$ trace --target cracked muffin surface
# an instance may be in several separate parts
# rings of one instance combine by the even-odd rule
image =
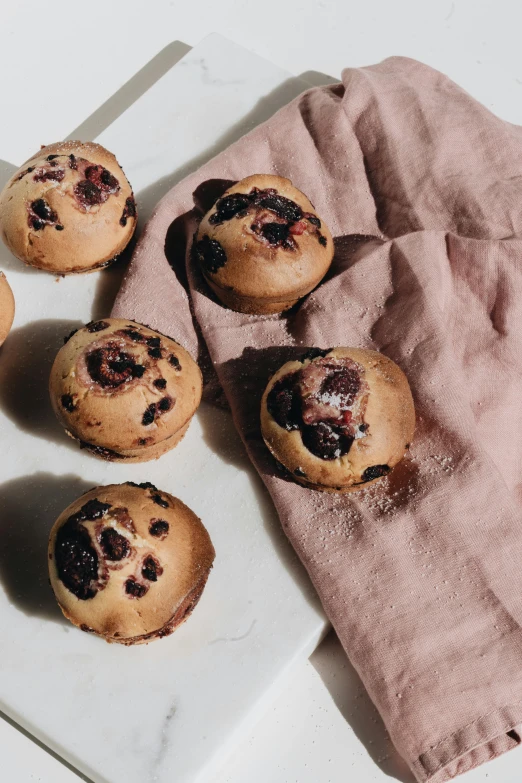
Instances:
[[[286,310],[317,286],[327,272],[333,257],[333,241],[329,230],[307,197],[287,179],[273,175],[256,174],[240,181],[226,191],[214,204],[201,221],[193,241],[192,253],[206,280],[220,301],[231,309],[252,314],[274,313]]]
[[[301,483],[315,489],[344,492],[364,487],[388,474],[409,449],[415,426],[414,403],[406,376],[394,362],[376,351],[339,347],[331,349],[312,349],[300,360],[287,362],[271,378],[263,395],[261,407],[261,431],[266,444],[277,460]]]
[[[131,186],[113,154],[100,145],[93,142],[66,141],[46,146],[28,160],[13,175],[0,194],[0,236],[14,255],[26,264],[57,274],[86,272],[106,266],[122,252],[134,233],[137,217],[136,205]]]
[[[64,345],[57,354],[50,375],[50,397],[55,414],[69,435],[96,456],[113,461],[143,461],[156,458],[177,445],[185,433],[201,400],[202,378],[199,368],[187,351],[173,340],[130,320],[108,318],[90,323],[68,336]]]
[[[200,598],[208,578],[215,554],[209,535],[199,518],[178,499],[147,482],[141,484],[127,483],[93,488],[69,506],[56,521],[50,533],[48,553],[50,581],[57,600],[65,616],[81,630],[99,635],[109,641],[128,645],[146,642],[169,635],[190,615]]]

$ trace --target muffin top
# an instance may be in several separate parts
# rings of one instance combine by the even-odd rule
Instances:
[[[187,351],[174,341],[140,324],[127,320],[110,318],[90,323],[73,333],[57,354],[50,374],[50,396],[56,415],[66,429],[76,438],[88,444],[117,452],[155,445],[172,436],[188,422],[199,405],[202,392],[202,378],[199,368]]]
[[[318,215],[308,198],[287,179],[273,175],[257,174],[242,180],[226,191],[201,221],[193,247],[194,254],[204,274],[215,287],[231,290],[239,296],[267,300],[275,300],[306,293],[320,281],[329,267],[333,256],[333,241],[328,228]]]
[[[328,350],[313,350],[303,360],[287,362],[272,377],[263,396],[261,410],[262,434],[272,453],[299,480],[307,484],[338,489],[343,489],[375,480],[387,474],[402,458],[413,437],[415,414],[411,392],[405,375],[393,361],[378,352],[360,349],[340,347]]]
[[[129,242],[136,226],[136,207],[131,187],[114,155],[97,143],[67,141],[46,146],[28,160],[11,178],[0,195],[0,233],[5,243],[18,258],[30,265],[62,274],[87,271],[104,265],[115,257]]]
[[[191,610],[186,600],[198,592],[195,603],[204,586],[215,555],[209,535],[198,517],[181,501],[148,483],[137,485],[130,483],[94,488],[74,502],[62,513],[53,526],[49,541],[49,568],[51,584],[64,614],[77,626],[105,637],[110,641],[131,642],[144,635],[167,636],[184,617],[178,616],[180,607]]]

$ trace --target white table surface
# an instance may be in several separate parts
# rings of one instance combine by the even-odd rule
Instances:
[[[445,72],[498,115],[522,125],[522,58],[519,41],[522,18],[521,0],[319,0],[202,0],[182,3],[171,0],[90,0],[84,4],[69,0],[5,0],[0,5],[0,64],[2,99],[0,132],[15,161],[33,152],[35,124],[44,144],[66,136],[90,116],[90,128],[95,136],[99,106],[118,92],[111,105],[118,113],[132,100],[141,68],[140,85],[153,82],[190,47],[212,32],[219,32],[297,75],[306,73],[308,81],[322,83],[321,73],[339,76],[342,67],[363,65],[397,54],[415,57]],[[230,759],[218,783],[367,783],[385,779],[383,773],[410,783],[411,779],[387,741],[384,729],[334,637],[330,635],[308,662],[300,666],[251,736]],[[15,783],[78,783],[79,776],[7,721],[0,721],[1,779]],[[522,754],[519,749],[463,777],[463,783],[520,783]]]

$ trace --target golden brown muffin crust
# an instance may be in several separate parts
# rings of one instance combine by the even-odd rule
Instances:
[[[228,190],[202,219],[195,238],[193,250],[208,283],[221,301],[229,307],[243,312],[260,313],[278,312],[288,308],[318,285],[330,266],[333,256],[333,241],[328,228],[319,217],[309,199],[287,179],[272,175],[256,174],[242,180]]]
[[[270,380],[263,395],[261,407],[261,430],[266,444],[276,459],[290,471],[296,480],[312,488],[343,492],[365,486],[387,474],[403,457],[412,440],[415,423],[415,413],[411,392],[405,375],[393,361],[378,352],[353,348],[334,348],[314,358],[288,362],[279,369]],[[300,409],[296,414],[292,413],[289,400]],[[296,398],[293,388],[294,379],[300,391]],[[277,413],[276,405],[285,406],[283,413]],[[286,392],[285,384],[293,387]],[[325,427],[322,434],[317,427]],[[322,450],[326,457],[319,456]],[[308,417],[306,423],[301,416]]]
[[[11,178],[0,195],[0,235],[13,254],[26,264],[59,274],[91,271],[109,263],[126,247],[135,229],[137,216],[132,188],[113,154],[98,144],[91,142],[66,141],[48,145],[29,158]]]
[[[182,438],[201,400],[202,378],[199,368],[187,351],[174,341],[140,324],[125,319],[109,319],[90,323],[72,335],[57,354],[50,375],[50,397],[56,416],[69,435],[80,441],[82,446],[101,458],[133,462],[154,459],[174,447]]]
[[[57,600],[65,616],[83,630],[97,634],[108,641],[130,645],[169,635],[191,613],[203,592],[215,555],[208,532],[194,513],[178,499],[147,483],[140,486],[128,483],[95,488],[71,504],[56,521],[50,535],[48,552],[50,580]]]

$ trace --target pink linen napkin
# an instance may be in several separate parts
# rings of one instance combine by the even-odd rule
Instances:
[[[306,567],[348,655],[381,714],[395,744],[419,780],[440,783],[519,744],[518,725],[522,723],[522,241],[522,129],[498,119],[440,73],[410,59],[393,58],[373,67],[344,70],[341,84],[308,91],[168,193],[145,228],[112,314],[137,320],[170,335],[201,357],[207,348],[250,456],[274,499],[284,529]],[[280,471],[260,439],[259,401],[271,372],[312,345],[327,348],[337,344],[379,349],[400,365],[410,380],[417,409],[417,429],[411,454],[388,478],[365,491],[346,496],[324,494],[300,487]],[[336,238],[336,255],[330,275],[298,308],[283,316],[248,316],[229,311],[216,302],[190,260],[189,245],[198,218],[229,183],[256,172],[284,175],[308,195]]]

